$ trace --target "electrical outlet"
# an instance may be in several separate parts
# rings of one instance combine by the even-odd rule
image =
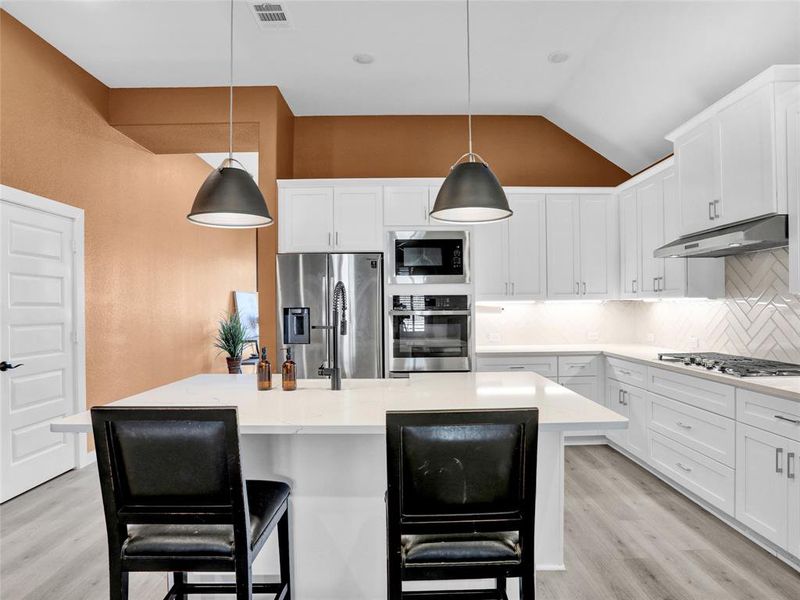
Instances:
[[[699,339],[695,336],[690,336],[688,342],[689,348],[694,350],[699,348]]]
[[[596,331],[591,331],[587,332],[587,340],[590,341],[598,341],[599,339],[599,333]]]
[[[499,334],[495,332],[488,334],[488,341],[492,343],[497,343],[501,341],[501,338]]]

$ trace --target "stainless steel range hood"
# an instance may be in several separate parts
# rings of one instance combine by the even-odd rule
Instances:
[[[678,257],[719,257],[780,247],[788,246],[788,215],[780,214],[760,218],[719,229],[681,238],[654,250],[654,258]]]

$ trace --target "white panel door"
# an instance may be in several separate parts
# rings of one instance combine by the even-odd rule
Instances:
[[[511,297],[542,298],[546,295],[546,225],[545,196],[541,194],[519,194],[508,194],[509,205],[514,214],[508,221],[509,242],[508,253],[508,273]],[[478,226],[474,228],[476,232],[483,226]]]
[[[546,199],[547,247],[547,294],[549,298],[562,299],[580,297],[580,257],[579,248],[580,208],[578,195],[572,194],[548,195]]]
[[[718,146],[718,129],[716,120],[711,119],[675,141],[675,161],[678,177],[678,190],[681,206],[681,235],[688,235],[716,227],[714,209],[721,213],[718,177],[719,173]],[[712,202],[718,201],[716,208]]]
[[[508,260],[508,221],[503,221],[475,226],[472,234],[474,275],[475,286],[478,299],[496,299],[505,297],[509,293]],[[515,214],[512,219],[516,218]]]
[[[644,294],[655,295],[660,291],[663,274],[663,259],[653,257],[654,250],[663,245],[664,235],[663,210],[663,190],[661,176],[655,176],[637,188],[637,198],[640,220],[641,250],[641,284],[640,289]]]
[[[283,190],[279,210],[279,248],[281,252],[325,252],[333,250],[334,244],[333,236],[334,228],[334,191],[332,187],[322,188],[291,188]]]
[[[73,221],[0,200],[0,275],[3,290],[0,301],[0,360],[20,366],[0,373],[0,501],[4,501],[68,470],[75,465],[75,436],[50,432],[50,421],[74,412],[75,391],[74,382],[73,310],[75,277],[73,263]]]
[[[786,438],[737,422],[736,501],[736,518],[743,523],[776,544],[783,546],[787,545],[788,507],[788,493],[786,467],[786,457],[793,443]]]
[[[336,252],[378,252],[382,250],[382,229],[383,217],[382,186],[369,187],[335,188],[334,193],[334,218],[333,247]]]
[[[662,179],[663,191],[663,237],[664,243],[672,242],[680,237],[681,215],[680,198],[678,197],[677,176],[673,168],[665,171]],[[686,293],[687,259],[683,258],[662,258],[663,268],[661,284],[661,296],[682,296]]]
[[[620,212],[621,246],[621,284],[623,295],[628,296],[636,296],[640,291],[640,251],[638,213],[635,189],[622,193],[619,198]]]
[[[384,198],[383,202],[384,208],[383,222],[386,227],[408,227],[425,226],[429,224],[429,186],[386,186],[384,190]]]
[[[610,277],[609,250],[611,243],[609,236],[610,204],[613,198],[608,195],[580,195],[580,218],[579,241],[581,297],[590,298],[606,298],[610,293]]]
[[[720,225],[732,223],[778,211],[775,183],[774,106],[773,85],[767,85],[723,110],[719,113],[720,149],[720,174],[723,210],[715,224]]]

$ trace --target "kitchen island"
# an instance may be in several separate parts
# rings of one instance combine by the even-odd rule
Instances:
[[[238,410],[244,470],[246,478],[284,480],[292,486],[291,515],[293,598],[298,600],[385,599],[385,413],[389,410],[449,410],[538,407],[540,421],[536,510],[536,569],[564,569],[564,431],[626,428],[628,419],[533,372],[507,373],[472,373],[416,374],[407,379],[345,380],[341,391],[330,391],[328,380],[300,380],[296,392],[282,392],[278,378],[272,391],[258,393],[253,375],[198,375],[114,402],[111,406],[235,406]],[[52,422],[53,432],[85,434],[92,430],[89,411]],[[277,573],[277,552],[272,539],[254,565],[254,573]]]

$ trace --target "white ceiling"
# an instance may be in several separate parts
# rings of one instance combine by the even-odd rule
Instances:
[[[473,108],[481,114],[542,114],[631,173],[670,153],[664,134],[771,64],[800,63],[800,1],[628,1],[616,2],[475,0],[472,5]],[[287,1],[291,30],[261,30],[250,10],[249,1],[235,0],[235,80],[240,85],[278,85],[296,115],[445,114],[465,113],[465,5],[463,0]],[[2,7],[110,87],[193,86],[225,85],[228,79],[228,2],[215,0],[3,0]],[[552,51],[568,51],[571,60],[557,66],[545,58]],[[360,66],[351,59],[356,52],[374,54],[374,64]]]

